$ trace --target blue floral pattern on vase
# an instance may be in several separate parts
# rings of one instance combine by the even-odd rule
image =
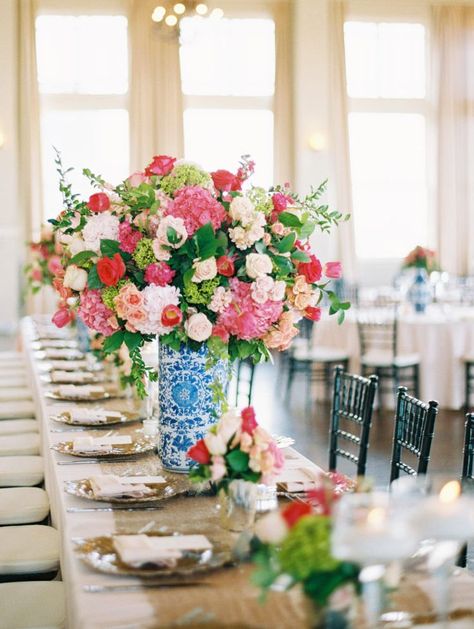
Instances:
[[[89,329],[80,317],[76,315],[76,333],[79,350],[84,353],[90,351],[90,344]]]
[[[229,376],[228,360],[219,360],[206,371],[206,363],[210,355],[205,343],[196,351],[183,344],[178,352],[168,346],[160,344],[159,349],[158,379],[159,405],[160,410],[158,451],[163,465],[166,469],[177,472],[187,472],[192,462],[186,455],[189,448],[206,435],[212,425],[216,423],[221,411],[220,404],[214,404],[212,386],[216,381],[220,382],[223,392],[227,391]]]
[[[427,272],[424,268],[417,268],[414,281],[407,294],[409,302],[412,304],[417,313],[424,313],[427,306],[432,302],[432,293]]]

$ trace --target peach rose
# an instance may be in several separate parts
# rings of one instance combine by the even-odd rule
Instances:
[[[197,313],[191,315],[187,320],[184,325],[186,333],[190,339],[200,342],[207,340],[212,335],[212,324],[204,313]]]
[[[144,303],[144,299],[142,294],[134,284],[130,283],[122,287],[117,295],[114,299],[114,303],[116,311],[119,317],[130,320],[134,311],[139,311],[143,310]],[[134,315],[137,317],[140,315]]]
[[[196,283],[199,283],[203,281],[213,279],[217,274],[217,269],[216,260],[214,256],[205,260],[201,260],[197,259],[193,261],[194,274],[191,280]]]

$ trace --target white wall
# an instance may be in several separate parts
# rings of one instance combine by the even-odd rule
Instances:
[[[14,328],[18,318],[19,302],[20,259],[23,255],[23,240],[22,219],[19,213],[18,196],[19,175],[17,171],[17,152],[18,148],[17,137],[18,131],[16,114],[17,110],[17,36],[16,10],[17,2],[13,0],[0,0],[0,132],[4,137],[4,144],[0,148],[0,333]]]

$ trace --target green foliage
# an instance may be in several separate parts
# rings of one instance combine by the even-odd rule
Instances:
[[[88,179],[94,187],[102,189],[106,186],[106,183],[104,179],[99,175],[97,175],[91,172],[89,168],[84,168],[82,172],[84,176]]]
[[[194,304],[206,305],[210,302],[215,290],[220,283],[220,277],[216,277],[210,280],[206,280],[198,284],[191,281],[185,282],[184,293],[186,299],[189,303]]]
[[[119,242],[115,240],[105,239],[101,239],[100,244],[100,250],[102,255],[106,257],[113,257],[117,253],[119,253]]]
[[[88,250],[79,252],[69,260],[69,264],[74,264],[79,266],[83,265],[92,259],[92,258],[97,256],[96,252]]]
[[[196,165],[183,163],[174,167],[171,173],[163,177],[160,182],[161,188],[166,195],[173,196],[181,188],[185,186],[190,186],[197,185],[205,188],[212,186],[212,179],[208,173],[200,169]]]
[[[106,354],[109,354],[115,352],[120,349],[124,338],[124,333],[121,329],[116,332],[104,340],[103,349]]]
[[[212,392],[212,402],[218,407],[219,411],[218,415],[222,414],[228,410],[228,403],[224,388],[221,382],[216,378],[213,383],[209,386]]]
[[[101,281],[98,275],[97,269],[97,265],[95,265],[89,270],[87,283],[89,289],[101,289],[104,285]]]
[[[153,241],[149,238],[142,238],[138,243],[136,248],[132,256],[135,262],[139,269],[143,270],[149,265],[157,261],[156,260],[153,250],[152,243]]]
[[[118,294],[121,288],[129,282],[126,280],[121,280],[114,286],[108,286],[103,289],[101,295],[102,302],[109,308],[112,310],[115,310],[115,306],[114,301],[115,298]]]
[[[296,232],[291,232],[274,245],[277,250],[281,253],[286,253],[290,252],[293,248],[296,240]]]
[[[64,169],[61,154],[57,148],[53,147],[56,156],[55,158],[56,170],[59,176],[59,189],[62,195],[64,206],[70,210],[75,208],[76,201],[79,195],[72,192],[72,184],[67,182],[67,176],[74,168],[70,168]]]
[[[345,313],[351,306],[350,302],[341,302],[336,294],[332,291],[325,291],[330,301],[330,306],[329,311],[329,315],[338,314],[338,322],[340,325],[344,321]]]
[[[219,245],[219,241],[216,237],[211,223],[208,223],[197,230],[193,238],[196,244],[197,256],[202,260],[215,256],[217,249]]]

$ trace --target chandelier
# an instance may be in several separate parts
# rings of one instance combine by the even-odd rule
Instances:
[[[184,17],[199,16],[204,17],[208,17],[216,19],[223,17],[224,13],[222,9],[217,7],[210,10],[208,3],[192,0],[183,0],[182,2],[164,1],[155,7],[152,14],[152,20],[169,33],[179,31],[179,26],[180,20]]]

